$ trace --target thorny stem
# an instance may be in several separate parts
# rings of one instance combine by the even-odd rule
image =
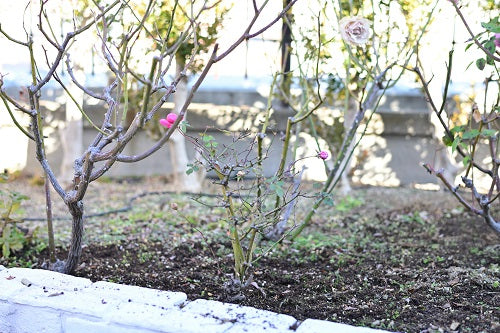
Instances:
[[[471,159],[471,163],[468,163],[467,169],[465,175],[465,177],[468,177],[469,173],[472,169],[473,165],[472,162],[473,162],[475,158],[476,148],[479,141],[480,136],[478,135],[474,140],[473,144],[472,145],[472,150],[470,154]],[[483,128],[484,123],[481,121],[478,129],[480,133]]]
[[[454,7],[457,13],[461,19],[463,23],[473,40],[476,45],[491,58],[498,62],[500,61],[500,57],[496,56],[483,46],[482,44],[477,38],[472,31],[467,22],[460,9],[458,4],[454,1],[450,1]]]
[[[454,137],[435,104],[431,94],[429,90],[428,84],[423,76],[423,75],[419,67],[410,68],[408,69],[416,73],[418,77],[422,84],[424,92],[430,105],[432,110],[437,116],[448,138],[453,141]],[[476,162],[472,161],[471,162],[475,168],[491,177],[495,177],[494,176],[491,171],[484,168],[479,165]],[[466,154],[460,146],[457,146],[457,151],[463,158]],[[450,72],[451,68],[449,65],[448,69]]]
[[[48,237],[49,249],[50,263],[56,263],[55,248],[54,233],[53,229],[52,210],[52,204],[50,190],[50,184],[47,175],[45,177],[44,186],[46,202],[46,211],[47,221]]]
[[[380,90],[380,84],[386,73],[393,65],[385,69],[381,74],[377,76],[365,101],[361,104],[352,124],[344,139],[333,167],[322,189],[322,194],[316,200],[301,224],[292,232],[290,239],[293,241],[298,237],[305,227],[309,225],[317,210],[323,202],[326,197],[335,187],[336,183],[331,186],[332,182],[340,176],[339,169],[343,162],[347,163],[346,158],[346,154],[348,153],[348,149],[363,118],[367,109],[371,108]]]
[[[267,102],[267,106],[264,121],[260,133],[257,134],[257,164],[259,169],[259,173],[257,183],[257,202],[259,206],[262,201],[262,189],[263,177],[262,172],[263,150],[263,141],[265,137],[271,113],[272,103],[273,94],[277,79],[277,74],[275,74],[271,83]],[[260,209],[260,205],[258,208]]]
[[[500,222],[497,222],[493,217],[490,212],[490,201],[488,196],[480,194],[477,190],[474,184],[472,179],[469,179],[463,175],[462,180],[466,187],[470,189],[474,197],[479,205],[482,209],[479,214],[483,217],[489,226],[496,232],[500,235]]]
[[[285,136],[282,149],[280,161],[278,168],[276,172],[275,177],[277,179],[281,179],[283,175],[285,165],[288,152],[293,122],[293,118],[289,117],[287,121],[287,124],[285,132]],[[275,200],[275,207],[276,211],[275,216],[276,217],[279,211],[279,210],[276,209],[280,206],[281,197],[277,194]]]
[[[241,245],[240,238],[238,231],[237,218],[235,213],[234,204],[231,196],[228,195],[227,174],[226,176],[217,165],[214,169],[222,185],[222,192],[224,201],[226,204],[226,210],[229,222],[233,225],[230,226],[231,241],[233,250],[234,258],[234,266],[236,277],[242,282],[244,282],[246,278],[245,274],[248,261],[245,261],[246,256],[243,249]],[[252,248],[249,248],[248,251],[252,251]],[[247,255],[251,257],[248,253]]]

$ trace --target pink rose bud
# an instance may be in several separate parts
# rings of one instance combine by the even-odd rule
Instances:
[[[171,123],[167,121],[168,120],[163,118],[159,120],[160,125],[164,126],[165,127],[169,128],[171,127]]]
[[[324,151],[320,151],[317,156],[323,160],[326,160],[329,156],[328,152]]]
[[[166,120],[170,123],[173,124],[177,119],[178,115],[174,113],[170,113],[166,116]]]
[[[496,33],[495,36],[495,40],[494,42],[496,47],[499,48],[500,48],[500,33]]]

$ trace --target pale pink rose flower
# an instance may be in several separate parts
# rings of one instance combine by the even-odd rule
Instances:
[[[366,44],[368,42],[370,35],[370,29],[371,21],[362,17],[357,16],[355,17],[345,17],[341,19],[339,23],[341,35],[344,40],[348,43],[352,45],[358,46]]]
[[[495,35],[495,39],[494,42],[496,47],[499,48],[500,48],[500,33],[496,33]]]

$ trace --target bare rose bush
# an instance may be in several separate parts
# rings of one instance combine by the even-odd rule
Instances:
[[[203,167],[213,174],[220,191],[221,205],[226,214],[224,220],[232,246],[234,263],[234,278],[229,281],[228,289],[235,290],[235,300],[241,297],[241,290],[252,283],[252,264],[267,251],[258,248],[262,240],[269,240],[268,249],[285,240],[295,240],[312,222],[315,214],[322,205],[334,205],[338,197],[337,188],[385,93],[393,87],[412,64],[418,64],[412,69],[419,73],[418,47],[434,14],[435,2],[423,1],[422,8],[410,6],[412,1],[404,1],[392,6],[383,6],[382,2],[353,3],[345,1],[336,3],[293,1],[262,23],[268,2],[251,1],[251,18],[234,37],[234,42],[223,50],[216,41],[201,66],[194,54],[207,41],[200,37],[200,16],[213,10],[219,2],[174,1],[168,23],[160,30],[149,17],[158,3],[153,0],[147,1],[140,12],[127,2],[117,1],[88,5],[79,19],[73,19],[72,29],[59,37],[45,14],[50,2],[41,2],[36,15],[40,39],[34,39],[32,34],[11,35],[0,26],[1,34],[12,43],[24,48],[31,64],[32,81],[23,83],[29,93],[26,102],[11,95],[0,85],[0,94],[14,123],[36,145],[36,156],[44,171],[47,181],[66,205],[72,218],[72,234],[68,258],[64,261],[53,261],[50,268],[66,273],[74,272],[80,259],[85,219],[84,200],[89,184],[103,176],[117,163],[133,163],[149,157],[170,141],[173,134],[181,135],[195,147],[200,158],[186,167],[189,174]],[[289,42],[282,44],[283,67],[273,73],[268,103],[258,116],[255,128],[236,133],[221,128],[215,129],[231,136],[231,144],[221,144],[207,132],[191,138],[186,132],[189,108],[198,89],[216,63],[227,61],[226,57],[249,40],[259,36],[282,20],[289,30]],[[99,124],[94,124],[94,139],[75,161],[72,185],[66,189],[53,171],[53,163],[47,159],[44,124],[46,111],[40,107],[45,85],[53,83],[66,90],[60,74],[63,70],[86,97],[101,103],[106,107]],[[463,178],[464,186],[471,191],[475,203],[468,203],[454,184],[444,183],[467,208],[480,215],[496,230],[498,223],[493,216],[491,207],[498,201],[498,99],[496,105],[476,117],[476,124],[450,129],[442,117],[447,135],[445,143],[464,158],[467,171]],[[99,93],[84,86],[74,73],[75,67],[70,56],[74,44],[87,41],[82,36],[96,38],[99,55],[111,78]],[[288,111],[283,131],[273,133],[280,141],[280,156],[270,177],[264,177],[263,164],[270,149],[268,135],[272,132],[273,112],[280,108]],[[138,133],[151,123],[160,128],[157,140],[146,150],[136,155],[128,155],[123,152]],[[322,163],[325,178],[312,194],[302,188],[303,165],[312,160]],[[195,66],[198,74],[181,105],[164,117],[166,101],[174,96],[188,74],[194,72]],[[478,192],[470,170],[478,170],[491,178],[491,186],[487,194]],[[129,111],[129,84],[133,78],[142,92],[137,111]],[[485,141],[492,156],[487,168],[475,160],[475,146]],[[487,51],[484,62],[497,69],[497,51],[490,48],[497,42],[494,38],[480,43]],[[300,4],[315,10],[299,12],[309,14],[307,27],[295,26],[292,17]],[[317,144],[315,151],[300,154],[300,138],[306,134]],[[182,45],[189,45],[183,68],[172,68]],[[294,219],[297,201],[310,200],[303,218]],[[146,53],[138,46],[141,39],[155,42],[155,52]],[[331,126],[322,118],[342,126],[342,135],[334,140]],[[172,34],[175,15],[183,16],[184,28]],[[50,49],[45,59],[35,58],[34,46]],[[132,63],[139,60],[150,67],[146,70],[135,69]],[[31,119],[28,126],[18,123],[19,113]],[[412,13],[420,11],[423,19],[413,22]],[[435,112],[444,117],[442,110],[429,98]],[[440,177],[441,172],[428,164],[426,169]],[[403,16],[404,20],[396,22],[393,15]],[[79,111],[86,117],[86,110],[79,104]],[[172,203],[172,209],[182,213],[178,206]],[[419,75],[425,89],[427,80]],[[286,69],[286,59],[294,59]],[[399,39],[394,39],[391,33],[398,34]],[[497,31],[492,27],[488,36]]]

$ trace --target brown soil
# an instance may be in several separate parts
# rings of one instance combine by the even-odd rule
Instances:
[[[448,193],[415,190],[407,188],[359,188],[338,204],[336,209],[330,207],[318,212],[314,225],[294,243],[284,242],[278,245],[264,241],[259,245],[266,253],[253,266],[253,283],[244,292],[245,298],[240,304],[291,315],[300,320],[313,318],[403,332],[498,332],[500,328],[500,277],[499,238],[491,232],[482,220],[462,211]],[[230,280],[232,273],[231,245],[224,226],[217,222],[222,212],[216,209],[204,214],[196,204],[182,195],[152,195],[142,202],[134,202],[133,210],[88,219],[86,241],[80,266],[75,275],[94,280],[103,280],[165,290],[185,292],[190,299],[226,300],[224,283]],[[98,212],[114,207],[95,207],[106,198],[107,203],[117,197],[165,188],[164,182],[152,182],[99,184],[89,194],[87,206]],[[28,266],[39,267],[47,257],[47,250],[38,253],[29,251],[7,260],[0,260],[3,265],[24,263]],[[188,212],[196,219],[196,223],[187,223],[167,207],[169,202],[179,203],[179,212]],[[28,211],[32,217],[43,212],[29,210],[42,204],[41,195],[33,194]],[[64,239],[67,235],[64,227],[69,221],[61,221],[59,237]],[[115,208],[124,205],[123,199],[116,199]],[[64,258],[64,250],[59,249],[59,257]]]

